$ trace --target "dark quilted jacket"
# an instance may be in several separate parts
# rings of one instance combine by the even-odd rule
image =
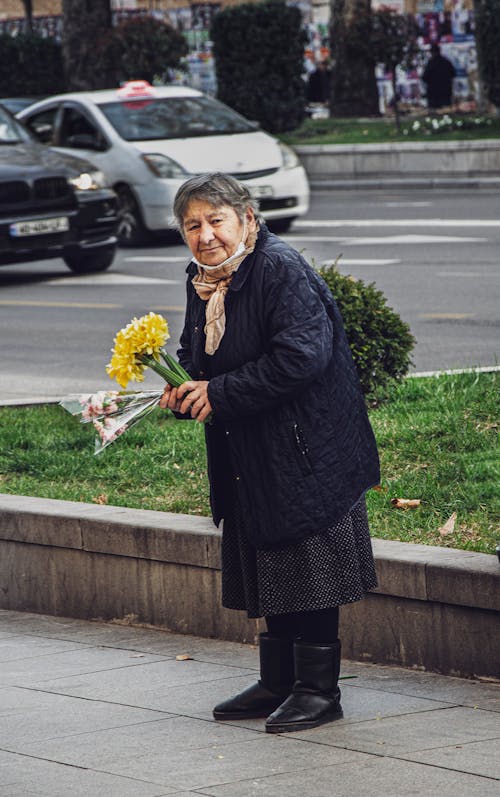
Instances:
[[[245,259],[234,276],[225,300],[226,332],[216,353],[210,357],[204,353],[205,302],[198,298],[190,282],[197,269],[192,262],[188,267],[188,294],[185,326],[182,334],[179,359],[194,379],[209,379],[208,393],[215,421],[206,425],[206,436],[212,512],[217,526],[224,515],[224,501],[228,488],[226,462],[222,460],[221,433],[227,442],[236,487],[248,537],[258,549],[296,541],[325,530],[352,508],[368,488],[379,483],[379,466],[376,445],[338,309],[326,284],[295,250],[262,226],[254,252]]]

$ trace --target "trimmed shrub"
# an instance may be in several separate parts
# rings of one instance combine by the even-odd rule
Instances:
[[[229,7],[217,13],[213,19],[210,33],[213,44],[219,99],[246,117],[259,122],[265,130],[276,133],[294,129],[299,126],[305,116],[305,84],[302,78],[304,50],[306,36],[302,26],[301,11],[297,8],[287,6],[283,0],[270,0],[266,2]]]
[[[319,273],[328,285],[338,305],[344,321],[345,329],[364,394],[371,403],[378,403],[387,397],[389,387],[392,381],[399,380],[407,373],[411,363],[411,353],[416,341],[407,325],[394,310],[387,306],[384,294],[374,286],[374,282],[369,284],[338,272],[334,266],[319,268]]]
[[[42,96],[64,91],[66,87],[63,72],[61,46],[52,39],[33,34],[20,34],[14,37],[3,33],[0,37],[0,82],[3,96]]]
[[[142,79],[152,83],[156,77],[163,78],[168,67],[179,67],[180,59],[188,53],[188,47],[185,38],[171,25],[150,17],[144,17],[123,22],[105,33],[97,42],[95,55],[96,65],[109,75],[111,85],[116,86],[125,81]]]

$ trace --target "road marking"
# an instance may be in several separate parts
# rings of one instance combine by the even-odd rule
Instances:
[[[392,265],[400,264],[402,261],[398,259],[345,259],[341,256],[337,259],[324,260],[321,265],[326,267],[334,265],[338,262],[338,265],[347,266],[368,266],[373,265],[375,266]]]
[[[440,320],[462,320],[464,319],[473,318],[475,314],[467,313],[458,313],[444,312],[440,313],[436,312],[437,313],[425,313],[417,314],[419,318],[425,319]]]
[[[185,312],[185,306],[169,306],[155,305],[151,308],[156,311],[164,311],[168,312],[177,313],[177,312],[181,313]]]
[[[117,272],[102,274],[92,274],[60,277],[49,280],[46,284],[54,287],[81,286],[97,286],[104,285],[119,286],[160,284],[165,285],[180,285],[182,281],[124,274]]]
[[[185,262],[186,266],[189,261],[189,255],[184,256],[132,256],[121,258],[128,262],[172,262],[170,263],[179,262]]]
[[[293,245],[294,242],[301,241],[313,243],[338,243],[346,246],[369,245],[381,245],[385,244],[392,245],[435,244],[444,243],[467,243],[472,242],[479,243],[488,242],[488,238],[474,237],[468,237],[420,235],[413,235],[402,235],[371,237],[361,237],[351,238],[327,236],[286,236],[285,240]]]
[[[385,207],[426,207],[434,205],[429,201],[403,201],[399,202],[391,201],[384,201],[386,202],[376,203],[382,205]]]
[[[466,219],[365,219],[347,219],[321,220],[302,219],[294,221],[293,228],[302,227],[321,227],[319,228],[332,227],[336,228],[345,226],[362,227],[370,227],[374,226],[389,227],[445,227],[500,227],[500,220],[496,219],[482,219],[478,220]]]
[[[123,307],[119,304],[107,303],[75,302],[57,302],[30,300],[0,300],[0,305],[5,306],[30,307],[55,307],[74,308],[97,309],[115,309]]]
[[[485,272],[471,271],[467,272],[451,271],[444,271],[442,272],[437,272],[437,277],[462,277],[473,278],[496,277],[500,277],[500,271],[496,272]]]

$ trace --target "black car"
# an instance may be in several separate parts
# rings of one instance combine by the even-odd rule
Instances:
[[[0,265],[57,257],[61,257],[72,271],[81,273],[105,270],[112,264],[116,249],[117,204],[115,192],[103,186],[103,176],[88,161],[56,152],[36,141],[30,132],[7,111],[0,106]]]

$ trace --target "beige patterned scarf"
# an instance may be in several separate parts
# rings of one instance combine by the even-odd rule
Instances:
[[[212,356],[218,348],[225,331],[225,297],[235,272],[246,257],[254,250],[258,232],[258,228],[255,224],[254,229],[250,229],[245,241],[245,248],[241,255],[225,265],[209,267],[198,264],[198,274],[193,278],[192,283],[198,295],[202,300],[207,301],[205,331],[206,339],[205,352]]]

